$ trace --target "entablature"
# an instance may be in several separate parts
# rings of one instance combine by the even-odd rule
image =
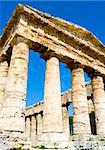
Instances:
[[[105,46],[94,36],[90,32],[85,29],[81,27],[68,22],[61,19],[56,18],[41,12],[28,6],[20,5],[18,5],[15,11],[9,21],[6,27],[0,40],[1,54],[1,56],[4,55],[10,46],[12,47],[16,41],[17,37],[19,36],[23,37],[28,40],[28,44],[30,48],[42,54],[42,57],[46,55],[47,58],[49,55],[58,57],[60,61],[61,61],[67,64],[78,62],[85,66],[87,67],[85,68],[92,68],[96,70],[102,74],[105,75]]]

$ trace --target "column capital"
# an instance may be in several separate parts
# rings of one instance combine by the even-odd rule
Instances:
[[[18,43],[22,42],[28,45],[28,40],[26,38],[19,36],[17,36],[15,41],[14,44],[15,45],[19,44]]]
[[[55,54],[49,49],[48,49],[42,53],[40,57],[44,59],[46,61],[53,57],[57,57],[55,58],[60,59],[55,55],[57,54]]]
[[[101,76],[102,78],[102,74],[97,71],[93,69],[90,69],[92,70],[88,73],[89,77],[93,78],[94,77]]]
[[[43,111],[41,111],[36,114],[38,116],[44,117],[43,116]]]
[[[8,60],[8,58],[7,54],[2,54],[0,58],[0,63],[1,63]]]
[[[74,61],[70,64],[67,64],[67,68],[70,68],[71,70],[76,69],[79,67],[84,69],[84,65],[83,65],[76,61]]]

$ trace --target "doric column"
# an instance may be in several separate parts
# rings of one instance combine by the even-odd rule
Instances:
[[[89,116],[88,111],[88,107],[86,91],[85,84],[84,75],[84,71],[81,65],[79,64],[74,64],[72,71],[72,96],[73,112],[73,133],[77,135],[82,134],[89,134],[91,133],[90,126]]]
[[[97,134],[100,135],[105,135],[105,95],[104,86],[103,79],[99,74],[95,73],[92,80],[93,91],[94,103],[95,109],[96,125]]]
[[[34,114],[31,118],[31,140],[33,143],[36,139],[36,118]]]
[[[0,110],[2,110],[3,102],[3,98],[5,91],[6,82],[8,71],[8,65],[7,61],[4,61],[0,63]]]
[[[44,127],[43,132],[48,132],[48,133],[52,132],[56,133],[54,132],[62,132],[62,113],[61,100],[60,81],[59,64],[59,60],[55,57],[51,57],[48,61],[47,59],[46,66],[46,72],[45,81],[44,98]]]
[[[63,130],[68,136],[70,134],[69,125],[69,121],[68,110],[66,105],[63,105],[62,108],[62,112],[63,126]]]
[[[27,81],[28,63],[28,56],[29,48],[26,41],[25,40],[21,38],[17,38],[17,40],[14,46],[13,45],[11,60],[8,73],[8,77],[6,85],[4,98],[5,100],[3,106],[3,119],[2,121],[3,125],[3,129],[8,131],[23,132],[25,131],[25,116],[26,98],[26,93]]]
[[[30,139],[31,131],[31,122],[30,117],[26,117],[26,123],[25,121],[26,127],[25,125],[26,135],[29,140]]]
[[[37,116],[37,135],[41,135],[42,131],[42,124],[43,122],[42,113],[39,113]]]

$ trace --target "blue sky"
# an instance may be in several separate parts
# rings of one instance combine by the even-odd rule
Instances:
[[[21,1],[17,0],[19,1],[0,1],[0,35],[6,23],[9,19],[11,15],[17,4],[22,3],[20,4],[25,4],[33,7],[37,9],[50,14],[56,17],[59,17],[69,21],[75,23],[84,27],[93,33],[105,44],[105,2],[99,1],[92,1],[94,2],[88,1],[61,1]],[[40,58],[40,55],[30,50],[29,59],[29,74],[28,79],[27,98],[27,106],[28,106],[38,101],[43,99],[44,87],[44,79],[46,64],[44,60]],[[71,87],[71,71],[65,68],[66,64],[60,63],[60,67],[61,85],[61,89],[62,91],[66,90]],[[90,80],[89,79],[86,73],[85,76],[86,81]]]

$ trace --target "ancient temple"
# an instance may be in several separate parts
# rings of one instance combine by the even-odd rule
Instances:
[[[81,150],[85,149],[94,150],[100,150],[105,149],[105,85],[105,46],[90,32],[79,26],[41,12],[28,6],[22,5],[18,5],[12,15],[6,26],[0,39],[0,144],[1,148],[10,149],[21,147],[24,149],[54,149]],[[46,61],[46,72],[45,77],[44,100],[38,104],[26,109],[26,95],[28,71],[28,57],[30,49],[41,54],[41,58]],[[72,89],[69,90],[61,95],[60,82],[60,75],[59,62],[62,62],[66,64],[68,69],[71,69],[72,73]],[[68,106],[71,102],[73,106],[73,134],[70,135],[69,127]],[[91,83],[85,86],[84,74],[85,70],[91,78]],[[92,117],[95,122],[92,123]],[[91,113],[93,113],[93,118]]]

